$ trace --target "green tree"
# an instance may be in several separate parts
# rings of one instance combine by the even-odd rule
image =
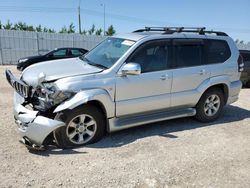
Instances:
[[[80,33],[83,35],[87,35],[87,31],[85,29]]]
[[[48,31],[48,33],[55,33],[57,32],[53,29],[49,28]]]
[[[27,31],[35,31],[34,27],[32,25],[28,25],[26,28]]]
[[[19,22],[12,24],[9,19],[6,24],[2,24],[1,20],[0,23],[0,29],[13,30],[29,31],[40,32],[56,33],[56,31],[54,29],[45,27],[42,27],[40,23],[36,28],[35,26],[27,24],[24,22],[19,21]],[[86,35],[94,35],[94,34],[99,36],[105,33],[105,34],[110,36],[116,33],[115,32],[113,25],[111,25],[109,26],[107,31],[105,32],[100,28],[101,29],[96,29],[95,25],[93,24],[91,28],[88,30],[83,30],[81,33],[81,34]],[[75,33],[75,27],[73,23],[71,23],[68,27],[64,26],[59,32],[60,33]],[[245,43],[242,41],[237,41],[240,43]]]
[[[75,33],[75,27],[73,23],[72,22],[69,26],[69,27],[67,31],[67,33]]]
[[[102,34],[102,29],[101,28],[97,30],[96,30],[95,34],[99,36]]]
[[[68,31],[65,25],[59,32],[60,33],[67,33]]]
[[[95,26],[94,23],[89,31],[88,29],[88,34],[90,35],[94,34],[95,30]]]
[[[35,31],[36,29],[36,32],[42,32],[43,30],[41,25],[40,24],[36,27]]]
[[[48,28],[44,27],[43,30],[43,32],[48,32]]]
[[[115,34],[116,32],[113,26],[114,25],[110,25],[105,33],[107,34],[105,35],[111,36]]]
[[[16,30],[26,30],[26,24],[21,22],[17,22],[19,23],[15,23],[13,29]]]
[[[9,19],[5,25],[3,25],[3,28],[7,30],[11,30],[12,28],[12,23],[10,23]]]

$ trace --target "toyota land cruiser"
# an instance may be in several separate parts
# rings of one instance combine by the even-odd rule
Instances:
[[[164,27],[147,27],[128,34],[119,35],[107,38],[92,50],[80,58],[49,61],[33,65],[24,70],[19,80],[8,69],[6,72],[7,80],[14,89],[14,116],[21,136],[26,144],[34,146],[41,146],[46,144],[46,140],[52,136],[58,146],[62,148],[72,147],[96,142],[101,139],[105,132],[112,132],[148,123],[190,116],[195,116],[198,121],[209,122],[216,120],[220,116],[224,105],[234,103],[238,98],[241,87],[240,74],[243,69],[242,59],[233,40],[225,32],[208,31],[204,28]]]

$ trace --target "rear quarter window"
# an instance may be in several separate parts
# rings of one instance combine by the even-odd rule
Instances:
[[[207,40],[206,43],[206,54],[207,64],[223,63],[228,59],[230,58],[231,54],[230,48],[229,47],[226,41],[220,40]]]

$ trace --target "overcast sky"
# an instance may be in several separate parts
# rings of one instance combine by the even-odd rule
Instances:
[[[142,0],[126,0],[122,1],[114,0],[81,0],[80,5],[81,5],[82,27],[88,30],[93,23],[99,28],[103,28],[104,12],[104,7],[100,4],[105,4],[106,10],[106,27],[113,24],[118,33],[125,32],[129,32],[145,26],[204,26],[210,29],[219,30],[226,32],[235,39],[240,39],[246,41],[250,41],[250,0],[209,0],[204,1],[194,0],[156,0],[152,1]],[[22,21],[34,25],[40,25],[60,30],[64,25],[68,26],[72,21],[78,32],[77,8],[80,0],[0,0],[0,19],[2,23],[6,23],[8,19],[12,22]]]

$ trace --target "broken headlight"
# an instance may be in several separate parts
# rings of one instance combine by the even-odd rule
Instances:
[[[40,101],[38,105],[36,106],[39,107],[40,105],[40,109],[46,110],[54,106],[59,104],[75,95],[75,92],[69,91],[65,91],[61,90],[58,88],[56,86],[53,82],[47,82],[49,83],[44,83],[40,84],[40,86],[36,88],[36,94],[39,101]]]
[[[71,98],[74,94],[75,96],[75,92],[71,91],[65,91],[58,89],[54,83],[43,83],[43,85],[44,87],[40,90],[44,93],[46,93],[46,99],[52,103],[54,105],[56,105],[66,100],[67,99]]]

